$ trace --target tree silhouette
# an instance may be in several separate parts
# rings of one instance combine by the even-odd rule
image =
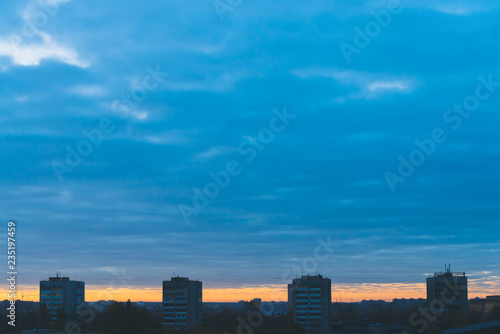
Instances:
[[[155,334],[160,333],[160,327],[155,325],[153,320],[145,307],[141,308],[132,305],[129,299],[125,304],[118,302],[113,303],[100,317],[99,332],[105,334],[135,334],[139,333],[144,334]]]
[[[56,314],[56,320],[52,327],[55,329],[62,330],[64,330],[67,318],[67,315],[63,307],[59,307]]]
[[[51,328],[50,327],[50,313],[48,309],[46,304],[42,302],[41,301],[39,305],[40,319],[40,328],[47,329]]]

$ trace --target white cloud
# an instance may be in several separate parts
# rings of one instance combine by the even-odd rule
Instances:
[[[467,0],[421,0],[408,2],[406,6],[418,9],[427,9],[439,12],[444,14],[456,16],[466,16],[497,10],[500,4],[496,1],[486,0],[473,0],[475,1]]]
[[[210,160],[218,156],[222,155],[229,154],[235,151],[233,148],[226,146],[214,146],[212,147],[211,147],[206,151],[201,152],[195,155],[193,160],[196,161],[203,161]]]
[[[105,90],[100,86],[96,85],[77,85],[79,86],[74,86],[68,89],[69,93],[83,96],[88,97],[101,97],[106,95],[107,94]]]
[[[144,120],[148,118],[149,117],[149,113],[146,111],[131,111],[131,116],[138,120]]]
[[[406,0],[401,2],[402,8],[421,9],[426,9],[440,12],[444,14],[459,16],[470,15],[478,13],[485,12],[497,9],[499,6],[498,2],[489,0],[424,0],[412,1]],[[361,11],[365,15],[369,15],[371,11],[376,11],[383,8],[386,9],[388,1],[386,0],[373,0],[371,1],[367,1],[364,6],[355,8],[354,15],[358,15]]]
[[[343,103],[349,99],[367,99],[374,98],[387,93],[407,93],[413,91],[416,86],[415,81],[411,79],[392,76],[383,74],[362,72],[358,71],[340,70],[329,68],[307,68],[303,69],[295,69],[290,72],[295,76],[302,79],[325,78],[330,78],[346,86],[353,86],[357,87],[358,91],[352,93],[347,96],[339,96],[332,100],[338,103]]]
[[[27,102],[29,99],[28,95],[20,95],[15,98],[16,102],[20,103]]]
[[[88,62],[80,60],[78,54],[72,49],[63,46],[54,41],[51,36],[45,33],[40,33],[43,42],[23,43],[22,39],[12,38],[0,38],[0,56],[5,56],[10,58],[12,63],[16,65],[27,66],[38,66],[43,59],[52,59],[72,65],[84,68],[88,66]]]
[[[380,81],[374,82],[368,85],[368,89],[371,91],[384,90],[406,90],[409,88],[407,83],[405,82],[394,80],[396,81]]]
[[[419,6],[428,6],[432,9],[440,12],[446,14],[458,16],[470,15],[483,12],[489,11],[498,8],[498,4],[493,1],[489,1],[477,0],[473,2],[469,1],[456,0],[452,1],[447,0],[437,1],[434,0],[429,2],[417,3],[414,5]]]
[[[197,131],[173,130],[160,134],[152,135],[144,137],[144,141],[154,144],[163,145],[183,145],[189,143],[189,137],[197,133]]]
[[[80,59],[76,51],[68,47],[62,45],[56,42],[51,35],[39,29],[47,24],[51,17],[57,14],[57,7],[59,3],[68,2],[68,0],[45,0],[32,2],[22,11],[21,16],[24,20],[22,28],[17,32],[8,34],[7,36],[0,37],[0,56],[4,56],[10,58],[12,64],[20,66],[38,66],[42,60],[49,59],[53,59],[67,64],[84,68],[90,65],[89,63]],[[44,11],[44,7],[48,12]]]
[[[46,16],[50,17],[54,17],[59,11],[59,5],[72,1],[70,0],[33,0],[22,10],[21,15],[22,19],[26,21],[31,21],[34,19],[38,19],[42,24],[46,20],[42,18]]]
[[[473,13],[474,11],[470,8],[465,7],[463,6],[443,5],[441,6],[436,6],[434,9],[440,12],[447,14],[455,15],[459,16],[464,15],[469,15]]]
[[[203,91],[216,92],[220,93],[227,92],[233,89],[236,84],[240,81],[250,76],[249,73],[242,71],[234,71],[226,73],[221,74],[215,77],[206,77],[195,81],[191,81],[179,79],[175,81],[168,82],[165,84],[168,89],[172,91]]]

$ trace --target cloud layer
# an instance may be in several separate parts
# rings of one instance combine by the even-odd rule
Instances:
[[[211,288],[236,288],[245,286],[283,284],[283,274],[292,268],[302,268],[293,274],[308,273],[305,261],[313,256],[319,239],[329,236],[335,246],[332,255],[312,268],[347,286],[359,284],[422,283],[426,275],[452,262],[452,269],[469,273],[488,292],[500,276],[498,207],[500,137],[498,133],[500,86],[455,130],[447,128],[442,114],[474,93],[480,76],[500,82],[498,8],[487,1],[401,2],[402,9],[348,64],[339,46],[342,42],[355,45],[356,27],[363,31],[374,15],[389,8],[386,1],[315,2],[285,1],[246,1],[224,13],[222,21],[210,0],[194,3],[174,0],[144,4],[130,1],[91,1],[3,3],[0,27],[1,111],[0,210],[4,218],[18,221],[19,260],[23,283],[30,285],[59,271],[97,286],[109,279],[111,270],[126,268],[132,286],[155,286],[173,273],[201,279]],[[407,159],[417,147],[414,141],[427,139],[435,128],[445,128],[448,139],[392,193],[383,175],[387,171],[397,172],[400,155]],[[184,220],[178,205],[193,205],[194,196],[233,160],[242,168],[206,207]],[[282,131],[267,132],[277,109],[296,115]],[[54,162],[67,167],[60,182],[54,171]],[[25,37],[28,22],[38,22],[31,37]],[[47,21],[33,21],[38,13],[46,13]],[[256,157],[248,161],[253,148]],[[102,132],[103,123],[110,131]]]

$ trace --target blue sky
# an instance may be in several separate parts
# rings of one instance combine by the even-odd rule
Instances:
[[[21,283],[32,285],[58,271],[97,286],[110,277],[109,271],[126,269],[132,286],[154,286],[174,273],[202,279],[208,287],[234,287],[282,283],[283,272],[311,257],[320,238],[330,237],[335,247],[331,257],[318,263],[317,269],[338,284],[365,283],[418,283],[448,262],[456,271],[466,271],[478,286],[500,288],[499,195],[500,134],[499,125],[500,85],[480,88],[489,95],[454,129],[444,118],[448,109],[474,95],[483,80],[500,82],[499,3],[490,1],[401,1],[397,11],[390,12],[391,1],[220,1],[223,5],[210,1],[74,1],[33,0],[1,3],[0,30],[0,153],[0,211],[4,220],[17,220],[18,258]],[[429,139],[436,128],[447,138],[406,178],[391,188],[386,179],[387,171],[398,175],[399,155],[406,159],[418,148],[414,141]],[[237,162],[239,170],[208,204],[185,220],[178,207],[193,207],[194,195],[212,181],[210,172],[226,171],[228,162]],[[347,60],[340,46],[344,43],[356,47],[357,28],[364,32],[381,12],[390,14],[390,20]],[[98,131],[103,121],[111,130],[90,147],[92,152],[71,167],[66,164],[69,150],[85,149],[86,132]],[[252,148],[256,156],[251,161],[240,151]],[[270,122],[279,123],[281,131],[269,131]],[[285,111],[294,118],[274,120]],[[54,166],[68,168],[59,178]],[[131,94],[129,107],[122,103]]]

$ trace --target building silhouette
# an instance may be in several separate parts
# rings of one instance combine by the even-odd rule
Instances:
[[[492,321],[494,322],[489,322],[457,328],[445,330],[441,333],[446,334],[496,334],[500,333],[500,321]]]
[[[67,321],[71,320],[72,321],[80,322],[80,317],[78,311],[79,306],[85,302],[85,283],[82,281],[73,281],[68,278],[70,277],[60,277],[57,274],[56,277],[49,277],[49,280],[44,280],[40,281],[40,303],[46,305],[49,319],[52,323],[58,320]],[[65,319],[57,319],[62,317]]]
[[[433,311],[436,321],[431,322],[429,328],[431,332],[440,327],[441,320],[445,317],[452,317],[458,319],[467,319],[469,310],[468,291],[468,283],[466,273],[451,273],[451,266],[445,267],[445,272],[435,273],[433,277],[427,277],[427,301],[429,310]]]
[[[178,330],[188,330],[191,328],[201,329],[202,325],[202,281],[192,281],[185,277],[172,277],[170,281],[163,281],[163,306],[162,324],[164,328]]]
[[[320,275],[314,276],[307,275],[300,278],[293,279],[292,283],[288,285],[288,298],[289,306],[294,322],[300,324],[310,334],[327,334],[331,333],[331,280]]]
[[[485,321],[496,308],[500,308],[500,296],[488,296],[484,299],[477,298],[469,301],[469,312],[475,312],[480,315],[481,321]]]

